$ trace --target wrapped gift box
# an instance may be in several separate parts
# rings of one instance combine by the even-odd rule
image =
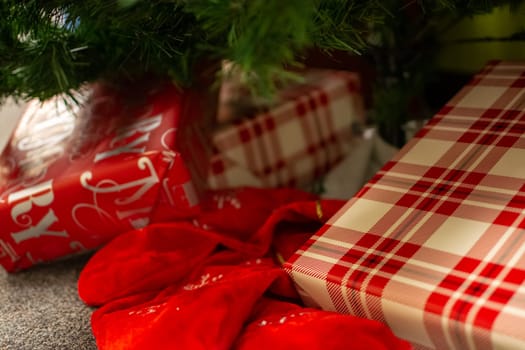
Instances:
[[[327,70],[310,70],[305,73],[305,83],[283,89],[279,94],[278,102],[265,111],[222,127],[214,133],[213,142],[216,152],[212,157],[210,175],[208,181],[211,188],[224,188],[244,185],[270,187],[283,186],[305,187],[309,185],[341,160],[351,147],[353,136],[353,124],[364,122],[364,112],[359,79],[357,73]]]
[[[525,349],[525,343],[525,230],[525,63],[492,62],[466,86],[390,161],[316,234],[284,265],[307,304],[382,321],[389,325],[397,335],[414,343],[417,347],[436,349]]]
[[[143,226],[152,221],[192,216],[197,208],[199,189],[206,180],[210,149],[206,144],[205,126],[212,126],[208,116],[200,109],[203,103],[201,94],[191,91],[182,92],[168,85],[150,92],[136,100],[119,101],[119,95],[99,86],[76,97],[84,101],[81,108],[58,97],[44,103],[34,101],[29,104],[1,157],[0,179],[0,263],[8,272],[25,268],[37,262],[46,261],[99,246],[123,231]]]

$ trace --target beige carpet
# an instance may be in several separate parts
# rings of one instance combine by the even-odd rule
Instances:
[[[56,263],[34,267],[30,270],[14,274],[7,274],[0,266],[0,350],[95,350],[96,346],[91,331],[90,323],[91,309],[84,305],[78,297],[76,284],[80,270],[87,260],[87,256],[74,258]]]

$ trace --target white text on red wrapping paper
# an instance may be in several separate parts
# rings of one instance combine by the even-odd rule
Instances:
[[[11,208],[11,218],[17,225],[25,229],[11,234],[13,240],[18,244],[29,239],[38,238],[43,235],[66,238],[70,237],[65,230],[59,231],[50,230],[51,226],[59,220],[50,206],[55,199],[52,187],[52,179],[36,186],[13,193],[9,195],[7,200],[9,204],[17,203]],[[39,218],[35,218],[31,216],[31,212],[34,206],[43,207],[48,207],[47,213]]]
[[[22,124],[29,124],[28,131],[19,136],[16,145],[17,149],[25,153],[24,158],[19,162],[18,166],[26,171],[26,175],[35,176],[45,171],[49,165],[56,159],[64,154],[64,140],[70,136],[74,130],[75,120],[75,112],[71,110],[63,103],[56,104],[48,103],[42,105],[35,103],[29,106]],[[48,117],[53,115],[53,119]]]
[[[111,149],[104,152],[98,153],[95,157],[95,162],[97,162],[122,154],[130,153],[141,154],[145,152],[147,143],[149,140],[151,132],[161,125],[162,118],[161,114],[153,117],[145,119],[140,119],[128,127],[118,130],[116,135],[111,141],[109,145]],[[120,143],[122,144],[117,147],[114,146]]]
[[[147,156],[141,156],[136,162],[141,177],[125,182],[119,182],[113,179],[101,179],[92,185],[93,172],[89,171],[83,172],[80,177],[81,186],[93,192],[93,203],[80,203],[73,208],[73,218],[79,227],[86,228],[79,219],[78,210],[87,209],[93,210],[101,216],[114,221],[113,215],[99,206],[97,196],[103,194],[117,195],[121,193],[128,193],[127,197],[116,197],[114,203],[117,208],[116,217],[120,220],[131,218],[131,226],[138,227],[146,225],[149,220],[148,216],[152,209],[152,206],[138,207],[131,205],[139,200],[153,187],[160,181],[152,161]],[[110,149],[95,155],[95,163],[124,154],[133,154],[140,155],[144,153],[152,131],[158,128],[162,121],[162,114],[145,119],[141,118],[130,126],[117,131],[116,135],[109,143]]]

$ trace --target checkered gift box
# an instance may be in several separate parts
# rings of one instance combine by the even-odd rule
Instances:
[[[328,70],[311,70],[306,75],[306,84],[287,89],[280,93],[280,103],[266,112],[230,125],[216,132],[213,141],[217,151],[211,162],[209,184],[213,189],[246,185],[270,187],[281,186],[306,186],[323,174],[342,159],[349,149],[352,141],[352,124],[364,122],[364,112],[359,79],[356,73]]]
[[[389,162],[315,235],[285,265],[306,302],[323,308],[383,321],[398,335],[423,348],[444,349],[525,349],[525,63],[493,62],[477,75]]]

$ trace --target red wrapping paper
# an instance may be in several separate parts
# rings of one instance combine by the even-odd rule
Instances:
[[[287,186],[306,188],[341,161],[351,149],[354,138],[353,127],[364,123],[364,111],[359,76],[352,72],[310,69],[304,73],[306,83],[285,88],[280,91],[276,102],[261,112],[222,126],[213,133],[213,145],[216,151],[212,158],[208,182],[210,187],[216,189],[243,186],[272,187]]]
[[[285,237],[301,233],[304,240],[330,216],[342,205],[342,201],[313,201],[314,197],[307,193],[292,190],[238,189],[212,193],[203,201],[203,212],[191,223],[182,221],[154,225],[128,232],[116,238],[96,253],[81,272],[78,285],[80,298],[90,305],[101,306],[93,314],[91,321],[94,334],[99,350],[128,349],[239,349],[284,349],[297,348],[313,350],[366,349],[391,349],[408,350],[410,345],[394,336],[390,330],[381,323],[345,315],[302,307],[289,278],[273,258],[274,252],[285,253],[297,240],[288,241]],[[273,238],[277,235],[281,237],[277,242]]]
[[[164,219],[185,218],[194,214],[198,207],[199,190],[205,179],[208,163],[205,128],[212,125],[203,110],[202,94],[191,91],[183,92],[167,84],[134,99],[123,101],[122,95],[101,86],[95,86],[86,93],[76,97],[85,100],[82,107],[66,106],[59,97],[41,104],[35,101],[29,105],[2,155],[0,179],[0,263],[8,272],[26,268],[38,262],[47,261],[100,246],[119,233]]]
[[[395,334],[424,349],[525,349],[523,326],[525,319],[525,234],[525,166],[525,62],[491,62],[478,74],[428,122],[402,150],[390,161],[286,263],[285,267],[294,280],[305,302],[326,309],[382,321],[391,327]]]

